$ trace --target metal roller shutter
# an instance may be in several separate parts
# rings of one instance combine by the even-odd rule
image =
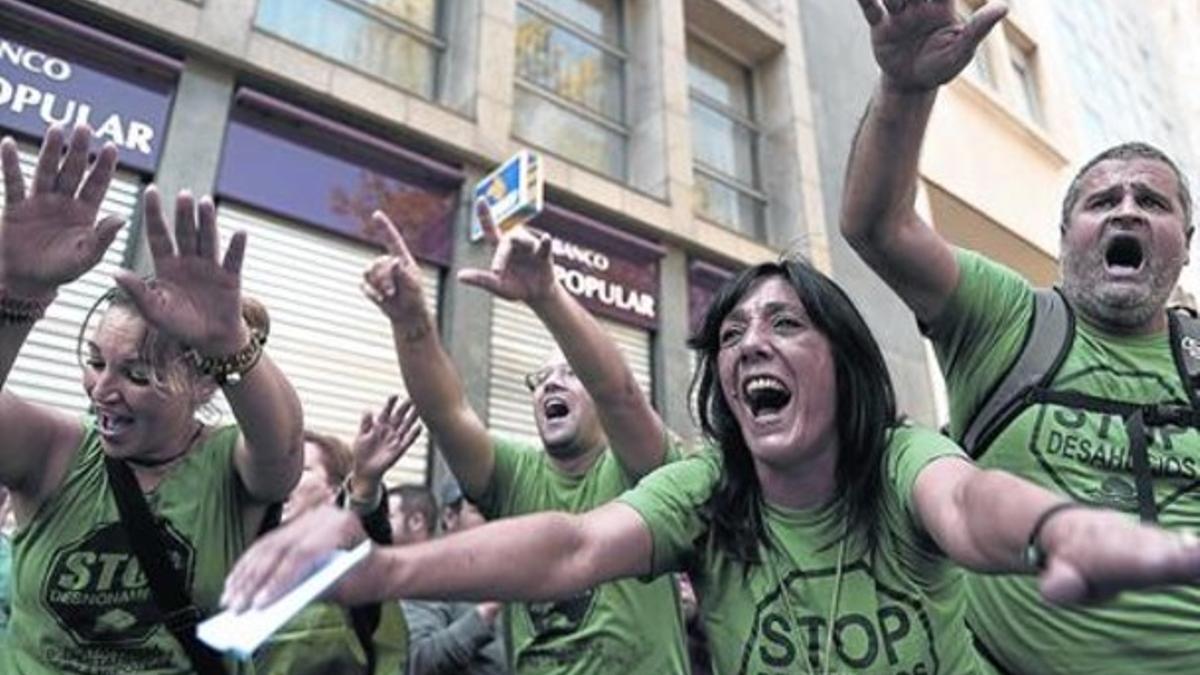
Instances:
[[[524,375],[537,369],[556,345],[550,333],[532,311],[524,304],[497,299],[493,303],[491,338],[488,426],[492,431],[539,443],[531,396],[524,383]],[[617,343],[643,391],[651,398],[651,335],[646,331],[602,318],[597,319]]]
[[[224,247],[234,231],[244,230],[249,237],[243,269],[243,291],[267,305],[272,323],[268,351],[299,393],[304,409],[306,427],[353,442],[364,410],[377,410],[392,393],[405,394],[388,321],[360,291],[361,271],[380,253],[377,249],[301,225],[231,205],[222,205],[217,216]],[[405,482],[425,483],[429,441],[425,435],[385,477],[389,485]],[[436,313],[439,277],[437,268],[421,265],[426,302]],[[224,400],[217,405],[226,419],[233,419]]]
[[[76,344],[81,324],[87,311],[98,298],[113,285],[112,276],[125,262],[130,228],[128,224],[120,232],[100,263],[76,281],[59,289],[58,297],[29,335],[7,379],[6,389],[26,400],[47,405],[74,415],[83,414],[90,404],[81,384],[81,371],[76,355]],[[112,181],[101,208],[102,214],[116,214],[130,222],[139,197],[140,179],[134,174],[118,171]],[[21,147],[20,159],[27,190],[31,185],[37,157],[34,148]],[[4,198],[4,187],[0,184],[0,205]]]

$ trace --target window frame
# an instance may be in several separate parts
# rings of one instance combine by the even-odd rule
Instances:
[[[733,175],[728,174],[698,158],[693,151],[692,164],[693,173],[731,189],[740,196],[746,196],[756,203],[756,222],[750,223],[750,230],[743,229],[736,224],[724,222],[700,211],[693,196],[692,211],[696,216],[717,224],[726,229],[760,239],[764,236],[766,224],[766,210],[769,204],[769,198],[762,188],[761,141],[763,136],[761,124],[755,119],[761,107],[758,100],[759,88],[754,67],[713,40],[694,30],[689,30],[687,34],[687,44],[695,43],[736,65],[743,72],[749,116],[711,97],[688,82],[689,124],[695,125],[693,106],[700,105],[751,132],[751,161],[754,183],[748,183]],[[690,51],[685,50],[689,71],[692,63]]]
[[[1020,37],[1009,33],[1007,46],[1009,67],[1015,84],[1014,95],[1018,97],[1017,106],[1028,121],[1044,129],[1046,124],[1045,105],[1036,58],[1036,47],[1029,45]]]
[[[329,4],[338,6],[384,26],[401,34],[428,48],[432,57],[428,94],[418,88],[413,88],[370,70],[359,63],[341,59],[302,42],[292,35],[259,24],[258,15],[262,2],[256,4],[253,22],[253,30],[280,40],[294,47],[389,86],[431,101],[437,101],[442,89],[442,64],[450,43],[441,34],[446,22],[446,8],[444,0],[435,0],[435,32],[430,32],[419,26],[361,0],[321,0]]]
[[[515,10],[524,10],[544,21],[555,29],[561,29],[598,50],[605,56],[617,59],[620,65],[619,105],[620,119],[615,120],[566,97],[533,80],[525,78],[515,64],[513,75],[515,88],[571,115],[578,117],[619,137],[621,162],[615,174],[591,166],[553,147],[531,138],[517,135],[524,141],[577,165],[623,182],[628,181],[629,167],[629,149],[633,132],[629,122],[629,68],[631,57],[625,45],[629,31],[625,0],[613,0],[618,13],[616,43],[610,44],[572,19],[545,6],[538,0],[515,0]]]

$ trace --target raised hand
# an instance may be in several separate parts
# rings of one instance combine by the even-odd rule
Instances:
[[[376,414],[364,413],[358,435],[353,444],[352,486],[359,500],[365,501],[375,494],[386,472],[402,457],[415,441],[423,429],[411,401],[407,400],[397,405],[398,397],[394,395],[389,397],[384,407]]]
[[[496,247],[489,270],[465,269],[458,273],[458,281],[482,288],[505,299],[534,303],[549,296],[556,286],[551,256],[551,238],[543,233],[535,233],[523,227],[515,230],[502,237],[491,218],[490,211],[481,199],[476,205],[476,211],[485,236],[485,240]]]
[[[427,315],[421,282],[421,272],[409,250],[399,229],[383,212],[376,211],[369,222],[367,233],[373,240],[384,247],[387,253],[376,258],[363,273],[362,292],[373,302],[394,322],[409,322],[420,323]]]
[[[143,317],[169,336],[207,356],[227,356],[244,347],[250,338],[241,316],[240,289],[240,272],[244,256],[246,237],[244,232],[234,233],[222,260],[218,259],[219,240],[214,203],[206,196],[197,205],[190,193],[181,192],[176,200],[174,245],[168,233],[160,195],[156,187],[150,186],[144,193],[144,217],[148,242],[154,263],[155,277],[150,283],[127,271],[118,273],[115,280],[133,299]]]
[[[34,175],[32,188],[28,192],[20,169],[17,148],[12,138],[6,136],[0,144],[0,153],[6,196],[0,227],[0,284],[13,296],[27,298],[41,297],[78,278],[98,263],[124,223],[121,218],[109,215],[96,222],[98,212],[116,167],[117,149],[112,143],[105,143],[90,168],[87,161],[93,132],[85,125],[76,127],[67,141],[63,127],[55,125],[46,132]]]
[[[1006,14],[1008,8],[1001,2],[991,0],[964,21],[957,14],[954,0],[882,0],[857,0],[871,28],[871,37],[876,59],[882,71],[885,86],[902,91],[930,91],[951,80],[967,66],[981,41]]]
[[[1096,509],[1072,509],[1048,522],[1041,537],[1047,555],[1045,569],[1041,572],[1039,582],[1041,593],[1046,600],[1058,604],[1097,603],[1126,590],[1200,581],[1200,539],[1189,533],[1177,533],[1137,523],[1124,514]]]

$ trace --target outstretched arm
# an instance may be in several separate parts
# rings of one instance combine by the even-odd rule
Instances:
[[[1181,535],[1138,523],[1126,515],[1105,509],[1077,506],[1053,512],[1046,520],[1041,517],[1065,499],[1004,471],[982,470],[960,457],[933,460],[916,478],[913,497],[921,523],[948,556],[963,565],[982,572],[1039,574],[1042,597],[1053,603],[1095,602],[1116,595],[1119,591],[1176,583],[1193,582],[1200,579],[1200,542],[1190,535]],[[1035,542],[1045,556],[1041,570],[1031,567],[1024,554],[1038,520],[1043,520]]]
[[[590,313],[572,297],[555,278],[551,257],[550,236],[521,228],[501,238],[484,202],[477,205],[477,213],[487,240],[497,246],[490,270],[469,269],[459,272],[460,281],[483,288],[504,299],[526,302],[551,332],[571,367],[596,404],[597,413],[612,448],[627,470],[640,477],[661,466],[667,453],[663,423],[636,381],[632,371],[615,343]]]
[[[149,186],[144,193],[144,223],[155,270],[155,279],[151,284],[127,270],[117,274],[116,281],[134,300],[141,315],[165,334],[196,351],[201,357],[227,358],[248,347],[252,335],[242,315],[240,275],[246,240],[245,232],[234,233],[222,260],[218,258],[219,246],[215,207],[210,197],[196,202],[186,191],[176,199],[175,243],[168,233],[160,196],[155,186]],[[256,364],[235,383],[231,380],[221,387],[236,417],[242,438],[233,456],[239,476],[252,498],[265,503],[285,500],[298,480],[302,466],[302,414],[298,396],[282,372],[264,351]]]
[[[859,254],[901,297],[923,322],[935,319],[958,282],[958,268],[950,245],[916,214],[915,208],[920,150],[939,86],[953,79],[969,62],[980,42],[1007,11],[1002,3],[991,1],[965,22],[958,18],[953,0],[886,0],[857,0],[871,29],[872,44],[882,75],[856,136],[847,167],[840,227],[843,234]]]
[[[106,216],[97,221],[99,210],[116,165],[117,151],[112,143],[105,144],[89,169],[88,156],[93,136],[89,126],[76,126],[68,140],[62,126],[52,126],[46,133],[31,185],[28,190],[20,169],[16,143],[7,136],[0,144],[0,152],[6,199],[0,226],[0,389],[5,384],[18,354],[37,320],[54,298],[58,288],[82,276],[99,262],[124,223],[116,216]],[[12,487],[18,499],[36,498],[47,487],[43,478],[50,472],[63,469],[51,455],[60,448],[73,449],[78,437],[78,422],[47,408],[23,401],[7,390],[0,395],[0,483]]]
[[[377,548],[335,588],[334,599],[346,606],[401,598],[469,600],[536,601],[560,598],[611,579],[647,574],[651,566],[652,542],[650,532],[636,511],[626,505],[614,502],[582,515],[551,512],[500,520],[431,542],[397,547]],[[322,506],[257,542],[238,562],[226,583],[222,604],[237,609],[268,604],[307,575],[336,548],[349,548],[364,539],[356,517]]]
[[[363,291],[390,320],[398,359],[407,391],[417,412],[442,451],[451,471],[471,500],[478,500],[483,496],[491,480],[495,457],[487,430],[468,402],[461,377],[440,341],[435,320],[425,304],[420,281],[420,271],[399,230],[382,212],[376,212],[370,222],[369,235],[386,248],[387,254],[376,259],[364,273]]]

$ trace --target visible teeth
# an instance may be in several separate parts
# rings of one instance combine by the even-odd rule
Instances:
[[[747,382],[745,389],[747,393],[753,393],[762,390],[767,389],[784,392],[788,392],[782,383],[775,379],[770,377],[756,377]]]
[[[116,432],[132,423],[132,419],[122,416],[116,416],[109,414],[101,414],[99,419],[101,428],[105,431],[110,432]]]

